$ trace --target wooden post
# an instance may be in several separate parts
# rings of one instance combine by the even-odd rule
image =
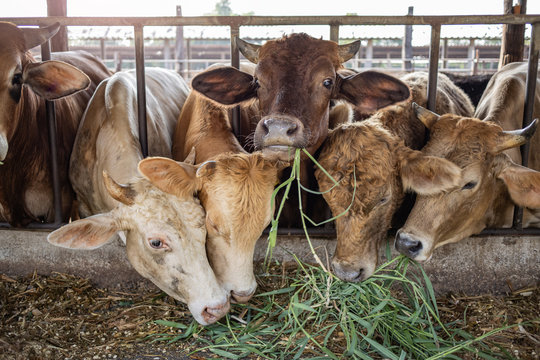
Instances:
[[[373,39],[368,39],[367,43],[366,54],[366,61],[364,66],[362,67],[368,68],[372,68],[373,66]]]
[[[68,45],[67,30],[65,26],[61,26],[57,34],[50,39],[51,49],[52,52],[68,51]],[[67,16],[67,0],[47,0],[47,16]]]
[[[441,53],[442,61],[442,67],[444,70],[448,70],[448,40],[446,37],[444,40],[443,38],[442,55]]]
[[[413,53],[412,48],[412,25],[405,25],[405,31],[404,38],[402,48],[403,70],[408,71],[412,71],[412,63],[411,61]],[[408,16],[412,16],[414,7],[410,6],[408,9]]]
[[[503,66],[509,63],[523,61],[524,45],[524,33],[525,25],[518,25],[504,24],[503,27],[501,50],[499,61],[499,69]],[[512,0],[504,0],[504,15],[513,14],[526,14],[526,0],[518,0],[518,3],[515,7]]]
[[[475,40],[474,38],[470,38],[469,40],[468,53],[467,51],[468,65],[468,70],[469,68],[471,74],[475,73],[473,67],[474,69],[475,52],[476,54],[475,47]]]
[[[175,69],[178,73],[182,74],[183,70],[183,65],[182,61],[185,59],[184,42],[184,37],[183,26],[177,26],[176,33],[176,45],[175,56],[176,64]],[[176,16],[182,16],[182,11],[181,6],[177,5],[176,8]]]

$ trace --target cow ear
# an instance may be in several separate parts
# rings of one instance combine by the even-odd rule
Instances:
[[[497,176],[500,179],[505,183],[508,191],[514,203],[519,206],[534,209],[540,209],[540,172],[534,170],[514,163],[509,161],[508,163]]]
[[[46,61],[41,63],[33,63],[26,66],[23,72],[23,83],[27,85],[38,95],[48,100],[55,100],[72,94],[85,89],[90,85],[90,80],[88,76],[80,70],[69,64],[59,61]]]
[[[56,246],[67,248],[89,250],[98,248],[109,242],[120,229],[116,226],[114,218],[110,213],[95,215],[84,219],[78,220],[63,226],[49,234],[47,237],[48,242]]]
[[[196,174],[197,178],[204,178],[202,177],[211,178],[215,172],[217,165],[216,161],[212,160],[210,160],[203,162],[198,168]]]
[[[156,187],[162,191],[176,196],[180,198],[189,197],[194,195],[198,189],[198,182],[196,178],[196,166],[162,157],[149,157],[140,161],[138,165],[138,169],[141,174]]]
[[[379,109],[395,103],[403,101],[409,98],[410,94],[410,90],[408,86],[398,79],[389,75],[373,71],[365,71],[357,74],[345,77],[338,73],[340,84],[338,98],[342,98],[348,101],[354,105],[356,109],[362,113],[372,113]]]
[[[419,151],[411,151],[404,156],[400,164],[402,184],[405,190],[411,190],[421,195],[432,195],[454,189],[459,185],[462,177],[462,171],[457,165],[445,159],[431,156],[425,156]]]
[[[256,96],[257,87],[254,81],[253,76],[244,72],[238,70],[232,67],[221,67],[203,72],[194,77],[192,81],[192,89],[217,102],[224,105],[233,105],[250,99]]]

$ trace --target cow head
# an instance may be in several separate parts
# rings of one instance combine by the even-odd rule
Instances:
[[[253,272],[253,257],[255,244],[264,229],[270,223],[272,212],[271,205],[271,197],[274,187],[278,181],[278,171],[287,164],[264,157],[259,151],[251,154],[239,153],[226,153],[219,155],[213,160],[202,163],[197,172],[199,197],[206,212],[207,239],[206,244],[208,258],[222,287],[230,294],[233,300],[240,303],[247,302],[253,294],[257,286]],[[169,170],[171,178],[176,171],[183,171],[179,165]],[[147,157],[148,162],[157,161]]]
[[[453,188],[460,179],[459,168],[446,160],[424,155],[420,152],[406,147],[400,139],[378,124],[365,122],[341,126],[330,132],[319,157],[319,162],[334,179],[340,183],[336,186],[321,170],[316,170],[316,175],[321,191],[332,189],[323,195],[336,219],[337,245],[332,261],[333,272],[342,280],[358,282],[364,280],[372,275],[377,265],[379,247],[387,235],[393,214],[402,200],[405,189],[424,194],[433,194]]]
[[[59,246],[78,249],[92,249],[102,246],[113,238],[116,233],[122,231],[126,233],[126,248],[129,261],[140,274],[149,279],[161,289],[174,298],[187,304],[195,319],[203,325],[213,323],[226,314],[229,308],[228,294],[220,287],[207,259],[205,247],[206,230],[204,220],[204,211],[194,194],[197,188],[196,167],[186,164],[179,165],[170,159],[162,159],[158,162],[144,159],[139,164],[139,170],[148,180],[140,179],[129,185],[119,185],[104,173],[105,184],[111,196],[121,203],[118,207],[107,213],[97,215],[72,222],[51,233],[48,237],[49,242]],[[181,167],[183,171],[176,171],[171,175],[170,166]]]
[[[409,95],[409,89],[404,83],[388,75],[371,71],[345,76],[338,73],[343,63],[353,57],[360,45],[359,41],[345,45],[339,45],[334,42],[313,38],[305,34],[293,34],[278,40],[268,41],[262,46],[250,44],[237,38],[238,48],[249,60],[257,64],[254,75],[243,72],[231,67],[224,67],[203,72],[195,77],[192,82],[192,88],[213,100],[224,105],[235,105],[247,100],[257,99],[261,117],[255,129],[254,136],[254,147],[266,153],[273,153],[285,160],[291,159],[294,152],[289,148],[305,148],[311,153],[315,152],[327,136],[330,99],[343,99],[368,112],[372,112],[387,105],[407,99]]]
[[[533,209],[540,209],[540,173],[513,163],[503,151],[522,145],[534,132],[537,120],[526,129],[513,131],[505,131],[493,122],[447,114],[440,116],[418,107],[419,118],[431,129],[430,139],[423,151],[427,155],[443,157],[459,166],[463,175],[458,187],[451,191],[435,195],[419,195],[406,222],[396,235],[396,248],[402,253],[416,260],[425,261],[431,257],[434,249],[444,244],[459,241],[484,229],[487,224],[499,222],[506,217],[510,200],[520,206]]]
[[[90,79],[84,73],[71,65],[58,61],[35,62],[28,50],[49,40],[59,30],[59,24],[55,24],[45,28],[19,28],[12,23],[0,22],[0,161],[4,160],[7,154],[10,140],[17,125],[17,121],[25,111],[36,112],[38,109],[30,109],[35,101],[28,98],[30,93],[49,100],[58,99],[89,87]]]

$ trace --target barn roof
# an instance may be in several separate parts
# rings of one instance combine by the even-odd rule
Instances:
[[[319,25],[295,25],[285,26],[245,26],[240,28],[240,37],[254,39],[261,39],[278,38],[285,34],[296,32],[305,32],[315,37],[329,38],[330,31],[329,26]],[[363,26],[355,25],[340,26],[340,39],[402,39],[404,32],[404,26],[400,25]],[[441,27],[441,38],[456,39],[462,38],[489,39],[500,39],[502,34],[502,25],[449,25]],[[128,40],[133,39],[133,27],[77,27],[73,26],[68,28],[70,38],[81,39],[91,39]],[[229,39],[231,34],[228,26],[184,26],[184,39],[203,39],[210,40]],[[165,27],[145,27],[144,33],[145,39],[176,39],[176,26],[167,26]],[[423,25],[413,26],[413,44],[418,45],[429,44],[430,36],[430,27]]]

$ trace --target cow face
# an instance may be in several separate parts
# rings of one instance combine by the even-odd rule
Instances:
[[[336,219],[337,239],[336,249],[332,262],[334,273],[342,280],[358,282],[372,275],[377,264],[379,245],[385,238],[390,227],[393,214],[402,200],[405,189],[427,194],[448,190],[455,186],[460,177],[459,167],[443,159],[426,156],[405,146],[401,140],[377,124],[364,122],[343,125],[332,131],[325,143],[319,159],[320,163],[340,185],[332,187],[334,183],[320,170],[315,171],[321,192],[333,188],[323,195],[334,216],[342,215]]]
[[[110,212],[75,221],[58,229],[48,236],[49,242],[59,246],[80,249],[91,249],[99,247],[112,239],[117,232],[122,231],[126,233],[126,248],[129,261],[140,274],[149,279],[161,289],[174,298],[187,304],[195,319],[203,325],[213,323],[226,314],[229,308],[228,294],[219,285],[206,257],[204,211],[199,202],[193,195],[196,190],[195,168],[184,163],[183,172],[178,171],[170,178],[170,162],[177,164],[171,160],[165,159],[159,163],[143,160],[139,165],[139,171],[151,181],[141,179],[128,186],[121,186],[105,175],[105,182],[111,196],[122,203]],[[166,188],[168,192],[163,192],[159,188]]]
[[[443,157],[460,166],[463,176],[455,190],[440,194],[417,197],[416,202],[405,224],[396,235],[396,247],[401,253],[419,261],[426,261],[431,257],[434,249],[445,244],[459,241],[482,230],[489,224],[503,224],[512,208],[511,201],[521,206],[532,209],[540,209],[540,173],[513,163],[503,151],[521,145],[532,135],[536,122],[524,131],[506,132],[493,122],[450,115],[438,116],[434,114],[428,115],[421,109],[421,118],[431,130],[430,139],[423,152],[428,155]]]
[[[333,42],[313,38],[305,34],[293,34],[278,40],[270,41],[261,46],[253,45],[237,39],[237,44],[244,55],[257,65],[253,75],[228,67],[206,71],[196,76],[192,82],[193,89],[223,105],[234,105],[246,100],[257,99],[261,118],[254,129],[254,146],[266,153],[276,155],[285,160],[291,159],[294,152],[290,148],[305,148],[313,154],[326,138],[328,130],[329,105],[331,99],[344,99],[369,113],[393,103],[407,99],[409,95],[409,89],[404,83],[388,75],[369,71],[346,77],[338,73],[342,63],[353,57],[359,47],[359,42],[339,46]]]
[[[33,28],[18,28],[13,24],[0,21],[0,161],[5,160],[9,146],[9,142],[17,126],[16,122],[24,111],[36,112],[35,107],[28,111],[29,107],[35,106],[25,93],[30,92],[49,100],[58,99],[89,87],[90,79],[82,72],[76,68],[66,63],[58,61],[48,61],[40,63],[34,61],[28,50],[47,41],[58,31],[59,23],[46,28],[37,29]]]
[[[203,181],[199,197],[206,212],[207,242],[207,251],[210,262],[221,284],[226,290],[231,292],[231,296],[236,302],[243,303],[248,301],[254,293],[257,286],[253,272],[253,257],[255,245],[264,230],[271,220],[272,212],[271,196],[274,188],[278,181],[278,171],[286,164],[265,158],[260,152],[249,154],[222,154],[213,161],[205,164],[198,172],[198,177]]]

